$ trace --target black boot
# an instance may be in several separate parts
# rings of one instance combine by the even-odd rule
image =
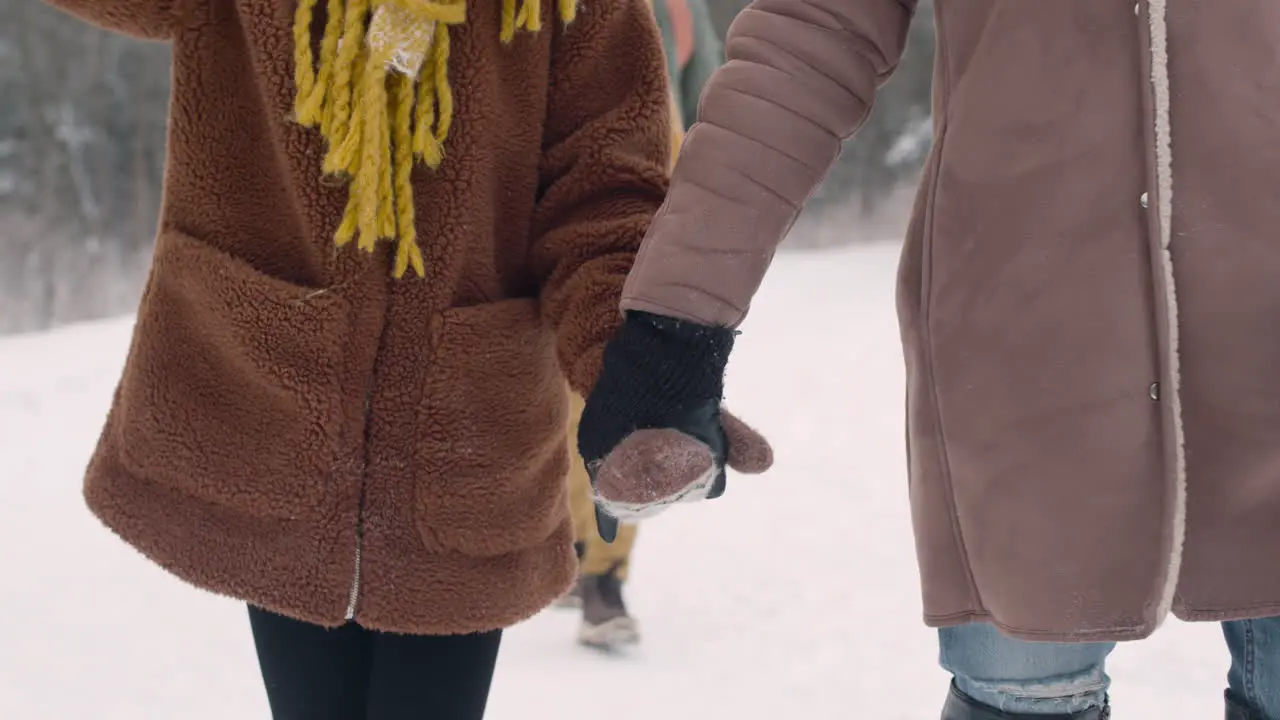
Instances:
[[[953,683],[940,720],[1109,720],[1110,712],[1108,707],[1097,708],[1071,714],[1040,715],[1008,713],[981,704],[958,689]],[[1253,720],[1248,716],[1243,716],[1240,720]],[[1233,716],[1228,720],[1238,720]]]
[[[1226,711],[1225,716],[1226,720],[1265,720],[1262,715],[1251,708],[1245,700],[1234,693],[1230,690],[1225,691]]]

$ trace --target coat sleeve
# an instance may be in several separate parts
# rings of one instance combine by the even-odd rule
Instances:
[[[151,40],[168,40],[173,37],[176,25],[174,4],[179,0],[46,0],[53,6],[96,26],[137,38]]]
[[[599,373],[604,345],[622,321],[617,308],[624,282],[649,224],[667,190],[671,132],[665,61],[657,30],[645,0],[610,0],[581,3],[578,17],[558,34],[553,52],[539,192],[532,225],[531,266],[540,280],[543,314],[557,331],[560,363],[573,389],[586,395]]]
[[[736,327],[743,319],[778,247],[808,198],[839,155],[842,141],[853,135],[868,116],[876,91],[898,65],[916,5],[915,0],[755,0],[733,23],[726,43],[727,63],[715,73],[702,95],[698,120],[684,142],[666,203],[652,224],[624,291],[623,310],[641,310],[715,326]]]

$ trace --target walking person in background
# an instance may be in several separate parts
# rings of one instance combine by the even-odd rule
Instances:
[[[565,378],[581,394],[595,383],[604,343],[620,322],[616,305],[640,240],[666,189],[671,148],[662,45],[643,0],[595,2],[512,0],[51,0],[54,4],[100,26],[172,44],[174,68],[164,203],[150,278],[139,309],[132,348],[83,489],[92,512],[143,554],[188,583],[245,601],[271,708],[276,720],[477,720],[483,716],[502,630],[547,606],[572,584],[576,568],[564,478],[567,470]]]
[[[640,638],[638,623],[629,613],[621,590],[627,578],[638,529],[635,522],[618,523],[615,536],[606,542],[598,532],[590,481],[580,456],[575,456],[569,474],[571,507],[575,529],[575,548],[580,559],[579,578],[573,589],[560,600],[561,607],[581,608],[582,617],[578,633],[579,642],[592,647],[613,648],[638,642]],[[650,0],[663,43],[671,89],[673,161],[685,133],[692,124],[702,88],[713,73],[723,62],[723,47],[714,27],[704,0]],[[583,401],[579,395],[571,397],[569,437],[575,448]]]
[[[1117,642],[1146,638],[1172,613],[1186,620],[1221,622],[1230,658],[1223,711],[1229,720],[1280,720],[1280,331],[1280,202],[1280,53],[1280,3],[1245,0],[1075,0],[1067,2],[936,0],[935,139],[903,250],[897,297],[907,372],[909,482],[926,623],[939,629],[941,663],[954,678],[941,715],[946,720],[1028,719],[1097,720],[1110,716],[1106,660]],[[736,21],[727,41],[728,64],[709,82],[663,209],[653,223],[624,293],[625,325],[605,351],[604,371],[582,417],[580,443],[603,511],[624,519],[723,491],[723,464],[756,471],[765,465],[762,440],[720,409],[724,368],[736,334],[776,248],[897,65],[916,5],[912,0],[756,0]]]

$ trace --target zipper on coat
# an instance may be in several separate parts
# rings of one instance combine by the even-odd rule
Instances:
[[[357,519],[356,538],[354,557],[354,567],[352,583],[350,588],[348,604],[345,619],[350,622],[354,620],[359,597],[361,577],[361,563],[363,532],[363,490],[362,488],[359,512]]]
[[[360,595],[362,570],[363,520],[365,505],[365,479],[368,463],[367,459],[368,429],[372,400],[373,382],[371,378],[367,383],[364,407],[365,435],[365,458],[362,462],[359,475],[360,487],[356,524],[356,539],[354,553],[354,565],[345,620],[354,622]]]

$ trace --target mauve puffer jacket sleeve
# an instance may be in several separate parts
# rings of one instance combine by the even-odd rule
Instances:
[[[717,326],[735,327],[742,321],[777,248],[804,204],[838,156],[842,142],[860,127],[870,110],[877,88],[887,80],[901,56],[917,0],[755,0],[733,23],[726,42],[727,63],[715,73],[701,97],[698,120],[683,146],[666,201],[651,225],[624,291],[622,310],[641,310]]]

